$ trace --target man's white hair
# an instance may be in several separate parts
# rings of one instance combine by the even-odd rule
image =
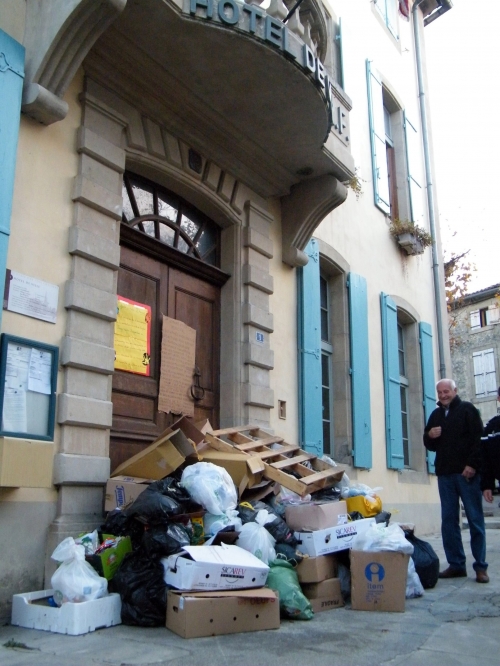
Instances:
[[[452,390],[456,390],[456,384],[454,380],[452,379],[446,378],[442,378],[444,379],[440,379],[436,384],[436,390],[440,383],[445,382],[449,383],[450,386]]]

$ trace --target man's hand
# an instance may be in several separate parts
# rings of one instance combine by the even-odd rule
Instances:
[[[442,428],[439,426],[431,428],[428,432],[428,434],[431,439],[434,439],[440,437],[442,433]]]
[[[464,471],[463,469],[462,476],[463,476],[468,480],[474,477],[476,473],[475,469],[469,466],[465,466]]]
[[[489,503],[492,503],[493,501],[493,497],[492,490],[484,490],[483,492],[483,496],[485,500]]]

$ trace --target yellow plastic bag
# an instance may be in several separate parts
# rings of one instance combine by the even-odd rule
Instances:
[[[358,495],[358,496],[346,498],[347,510],[349,514],[356,511],[360,513],[366,518],[375,516],[382,511],[382,502],[379,496],[370,496]]]

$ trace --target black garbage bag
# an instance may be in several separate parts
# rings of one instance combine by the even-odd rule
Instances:
[[[259,511],[266,510],[270,515],[274,517],[272,521],[265,524],[264,527],[273,537],[277,543],[281,543],[289,545],[295,549],[297,541],[292,532],[283,518],[275,512],[274,507],[262,501],[253,501],[251,502],[243,502],[238,505],[238,512],[243,524],[250,522],[254,522]]]
[[[285,544],[295,548],[298,542],[294,535],[293,531],[291,531],[287,523],[280,517],[277,515],[273,521],[264,525],[267,530],[275,539],[277,544]]]
[[[180,486],[179,481],[171,476],[162,479],[154,482],[149,485],[147,489],[148,492],[158,492],[165,496],[170,497],[183,507],[181,513],[197,512],[203,508],[201,506],[193,501],[186,489]]]
[[[383,510],[374,516],[377,524],[381,523],[385,523],[385,526],[388,527],[389,525],[390,520],[391,516],[391,513]]]
[[[166,557],[180,551],[185,546],[190,545],[191,537],[188,531],[182,524],[172,523],[171,524],[157,525],[151,527],[144,532],[142,540],[143,546],[149,557],[156,558]]]
[[[127,517],[136,519],[143,523],[152,525],[166,522],[170,518],[181,513],[184,513],[184,509],[178,501],[169,495],[165,495],[155,489],[150,490],[149,488],[140,494],[130,507],[126,508],[124,512]]]
[[[127,516],[123,510],[119,509],[115,509],[108,513],[105,521],[101,526],[99,531],[103,534],[109,534],[115,536],[130,536],[133,549],[136,549],[141,543],[144,530],[144,525],[133,518]]]
[[[121,616],[123,624],[147,627],[165,626],[166,620],[166,584],[163,578],[164,574],[164,568],[159,559],[150,557],[145,550],[141,548],[131,553],[127,554],[116,573],[109,583],[110,591],[119,593],[122,601]]]
[[[350,517],[352,521],[365,519],[364,518],[366,517],[364,515],[357,511],[353,511],[348,514]]]
[[[415,568],[424,589],[429,589],[434,587],[438,580],[440,563],[439,558],[431,545],[427,542],[416,537],[411,530],[405,530],[405,537],[414,547],[414,552],[412,558],[414,562]]]
[[[311,500],[315,502],[320,501],[332,501],[339,500],[341,494],[341,490],[334,486],[329,488],[319,490],[311,494]]]

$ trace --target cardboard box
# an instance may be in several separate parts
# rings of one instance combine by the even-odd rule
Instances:
[[[111,580],[118,569],[126,554],[132,551],[132,545],[130,537],[126,536],[121,538],[115,547],[108,548],[100,553],[91,555],[86,555],[86,559],[99,574],[108,580]],[[110,538],[114,538],[113,535],[107,535],[103,534],[103,539]]]
[[[341,592],[340,579],[335,577],[320,582],[302,585],[302,590],[304,594],[310,602],[315,613],[342,607],[344,602]]]
[[[187,546],[181,552],[161,560],[164,567],[164,579],[167,584],[179,590],[204,590],[204,591],[261,587],[266,583],[269,567],[251,553],[237,546],[223,544],[219,546]]]
[[[102,598],[80,603],[65,603],[59,609],[48,605],[48,598],[53,596],[54,590],[49,589],[40,591],[13,595],[11,623],[12,625],[64,634],[75,635],[85,634],[103,628],[121,624],[121,603],[120,594],[112,593]]]
[[[303,532],[319,530],[336,526],[340,524],[346,524],[348,521],[348,512],[346,502],[342,500],[337,501],[318,503],[313,502],[286,506],[285,519],[291,530]]]
[[[295,532],[295,536],[298,540],[298,550],[313,557],[314,557],[351,548],[354,537],[358,534],[362,534],[370,525],[375,523],[374,517],[350,522],[348,524],[310,532]]]
[[[404,612],[409,555],[398,552],[391,552],[387,551],[379,552],[356,551],[352,550],[350,554],[351,562],[351,591],[352,609],[357,610]]]
[[[0,442],[0,487],[52,488],[53,465],[55,450],[55,442],[48,442],[7,437],[1,437]]]
[[[305,557],[302,561],[296,568],[299,581],[301,584],[316,583],[332,578],[336,578],[338,571],[338,566],[337,557],[333,554],[329,554],[317,557]]]
[[[213,449],[207,448],[199,455],[203,462],[208,462],[223,467],[229,474],[238,489],[240,498],[245,488],[252,488],[261,482],[263,472],[265,468],[263,461],[258,456],[250,456],[244,453],[240,453],[235,449],[235,453],[229,453],[223,452]]]
[[[279,600],[275,592],[265,587],[252,590],[205,592],[200,593],[169,591],[167,597],[167,612],[166,627],[175,633],[185,638],[191,638],[272,629],[278,629],[280,625],[280,615]]]
[[[106,484],[105,501],[104,511],[108,512],[113,510],[113,509],[127,505],[132,502],[147,488],[149,484],[153,482],[153,479],[145,479],[141,478],[119,475],[108,480]]]
[[[204,448],[204,436],[186,417],[182,417],[166,430],[149,446],[117,467],[110,476],[114,478],[119,475],[124,475],[156,480],[162,479],[170,474],[183,464],[189,455],[197,455],[198,451]]]

